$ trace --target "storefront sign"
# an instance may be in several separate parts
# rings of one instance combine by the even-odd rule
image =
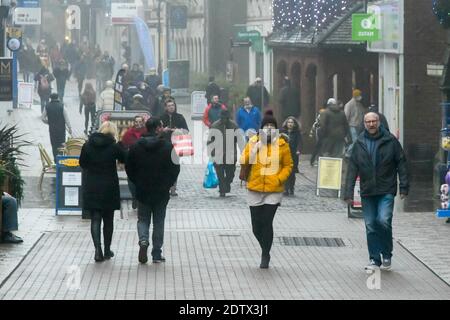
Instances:
[[[13,59],[7,58],[0,58],[0,101],[13,101]]]
[[[377,16],[373,14],[352,14],[352,41],[375,41],[380,40],[380,30],[378,29]]]
[[[403,30],[404,20],[403,13],[404,15],[404,0],[384,0],[380,1],[376,1],[368,6],[368,13],[371,14],[376,15],[380,25],[380,40],[376,41],[368,42],[367,50],[370,52],[378,52],[387,53],[402,54],[404,50],[404,34]]]
[[[15,24],[20,25],[40,25],[41,23],[41,8],[37,8],[27,7],[21,8],[19,7],[14,10],[14,18]]]
[[[119,25],[123,25],[134,24],[134,17],[138,16],[137,5],[132,3],[112,3],[111,6],[111,10],[112,24]]]

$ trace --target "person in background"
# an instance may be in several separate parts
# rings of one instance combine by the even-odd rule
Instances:
[[[12,231],[17,231],[19,226],[18,223],[18,204],[16,199],[4,191],[1,196],[2,214],[2,231],[1,243],[14,244],[18,244],[23,243],[23,239],[13,234]]]
[[[52,91],[51,82],[55,80],[54,76],[52,75],[46,66],[42,65],[42,67],[40,71],[35,75],[34,81],[38,83],[37,88],[38,94],[40,98],[41,102],[41,113],[43,113],[47,104],[48,104],[50,97]]]
[[[184,133],[188,133],[189,131],[186,120],[183,115],[177,112],[177,107],[175,101],[171,100],[167,100],[165,110],[166,110],[164,114],[161,118],[163,125],[163,133],[166,138],[170,143],[172,140],[172,136],[175,131],[180,129],[184,131]],[[177,180],[170,190],[170,194],[173,198],[178,196],[177,191]]]
[[[88,134],[89,124],[89,119],[91,119],[91,124],[92,126],[95,122],[96,108],[96,93],[91,83],[86,83],[85,89],[81,97],[82,104],[80,106],[80,115],[82,112],[82,108],[84,105],[85,111],[85,129],[84,133],[87,135]]]
[[[140,68],[139,64],[135,63],[135,65],[134,63],[132,69],[130,72],[130,79],[131,83],[129,84],[132,84],[136,86],[141,82],[142,82],[146,79],[144,79],[144,74],[140,69]]]
[[[310,163],[311,167],[313,167],[318,156],[320,156],[322,151],[321,127],[321,117],[327,108],[327,103],[324,103],[320,108],[310,132],[310,138],[314,138],[316,142],[314,148],[313,152],[311,156]]]
[[[226,106],[225,105],[220,103],[218,95],[214,95],[212,98],[212,102],[209,104],[205,110],[203,117],[203,123],[209,128],[210,128],[212,124],[220,119],[220,116],[221,110],[227,110]]]
[[[156,96],[157,87],[162,84],[162,80],[160,76],[157,73],[157,72],[156,68],[152,67],[149,71],[149,75],[145,78],[145,81],[149,87],[151,91],[153,96]]]
[[[257,77],[254,83],[255,84],[250,85],[248,89],[247,88],[247,93],[246,95],[251,98],[252,103],[260,109],[260,113],[268,107],[270,101],[270,97],[269,93],[263,84],[261,78]]]
[[[60,59],[58,64],[55,67],[53,71],[54,76],[56,80],[57,90],[57,92],[62,103],[64,100],[66,83],[67,81],[70,77],[70,75],[67,62],[63,59]]]
[[[98,132],[92,134],[87,143],[83,146],[80,157],[80,165],[84,173],[82,192],[83,200],[83,210],[89,210],[91,214],[91,234],[93,241],[95,250],[95,254],[94,258],[96,262],[101,262],[107,259],[114,257],[114,253],[111,249],[112,238],[114,227],[114,211],[120,209],[120,194],[119,181],[117,171],[117,160],[125,164],[125,154],[122,148],[117,144],[118,138],[117,127],[112,123],[107,121],[102,124]],[[101,224],[103,220],[104,251],[102,250],[101,241]]]
[[[258,131],[261,125],[262,116],[258,108],[252,104],[251,99],[247,96],[244,100],[244,106],[240,107],[236,114],[236,122],[240,129],[248,136],[247,132],[250,130]]]
[[[320,121],[321,128],[320,132],[321,140],[323,139],[322,152],[324,156],[335,158],[343,158],[345,144],[347,139],[351,139],[349,127],[345,114],[339,107],[336,100],[333,98],[329,98],[327,105],[327,110],[322,113]]]
[[[207,100],[207,103],[210,104],[211,102],[212,97],[216,95],[220,97],[221,93],[220,87],[215,83],[215,78],[214,76],[210,76],[209,79],[209,83],[205,90],[206,92],[205,96]]]
[[[286,119],[284,123],[281,131],[288,139],[289,145],[294,166],[292,172],[287,181],[285,187],[286,189],[284,195],[289,196],[293,196],[294,194],[296,178],[296,174],[299,173],[298,167],[299,163],[299,158],[301,153],[302,145],[302,141],[301,128],[298,122],[295,117],[291,116]]]
[[[87,62],[87,56],[84,54],[82,54],[78,61],[75,64],[72,69],[73,74],[76,79],[77,79],[78,85],[78,92],[81,97],[84,82],[87,76],[87,67],[88,69]]]
[[[49,131],[53,154],[55,163],[57,163],[57,159],[58,151],[66,141],[66,129],[72,135],[72,131],[68,115],[63,103],[60,100],[58,94],[55,93],[50,96],[51,101],[46,107],[42,116],[43,121],[49,125]]]
[[[106,81],[105,89],[100,95],[98,105],[98,109],[101,110],[114,110],[114,99],[115,93],[114,88],[114,84],[111,80],[107,80],[109,81]]]
[[[248,178],[247,189],[248,189],[247,200],[251,212],[252,226],[253,232],[261,247],[262,251],[260,268],[265,269],[269,268],[270,258],[270,253],[273,242],[273,222],[276,212],[282,201],[284,189],[284,185],[292,172],[293,163],[289,146],[285,139],[281,138],[277,132],[278,128],[277,122],[272,113],[266,113],[263,119],[260,134],[251,138],[244,151],[241,157],[241,165],[251,165]]]
[[[361,127],[366,111],[362,103],[362,91],[356,88],[353,92],[353,98],[345,105],[344,109],[345,115],[347,119],[349,128],[351,134],[352,142],[347,149],[346,156],[347,158],[350,157],[352,151],[353,145],[356,141],[363,128]]]
[[[220,197],[225,197],[227,193],[231,193],[231,185],[235,176],[236,164],[238,156],[237,145],[243,146],[243,139],[241,133],[237,124],[230,119],[230,114],[228,110],[222,110],[220,114],[220,119],[212,124],[209,132],[208,143],[208,152],[214,165],[219,181],[219,189]]]
[[[280,95],[279,104],[281,108],[282,119],[286,119],[291,116],[293,116],[299,122],[301,113],[300,98],[300,93],[299,89],[292,86],[291,81],[287,76],[284,80],[284,85],[281,90]]]

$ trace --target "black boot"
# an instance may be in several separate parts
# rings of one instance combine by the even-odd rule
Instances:
[[[100,262],[104,261],[104,257],[101,245],[101,215],[97,212],[92,212],[91,227],[91,235],[94,243],[95,251],[95,256],[94,258],[96,262]]]
[[[269,267],[270,259],[270,257],[271,259],[270,254],[262,254],[260,268],[263,269],[268,269]]]
[[[113,214],[114,216],[113,212],[110,217],[105,217],[103,218],[104,226],[103,230],[104,240],[104,258],[107,260],[112,259],[110,258],[114,257],[114,252],[110,249],[112,241],[113,231],[114,227],[113,220]]]
[[[96,262],[103,262],[105,260],[101,246],[99,246],[95,248],[95,256],[94,258]]]

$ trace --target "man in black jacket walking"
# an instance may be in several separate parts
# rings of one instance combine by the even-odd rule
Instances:
[[[51,101],[46,107],[42,116],[43,121],[49,125],[49,129],[50,137],[55,164],[58,153],[58,149],[66,142],[66,128],[70,135],[72,131],[70,123],[67,112],[60,100],[58,95],[59,94],[55,93],[50,96]]]
[[[404,152],[398,140],[380,125],[380,119],[378,114],[372,112],[365,115],[364,121],[365,130],[358,138],[354,146],[349,162],[346,184],[345,199],[350,205],[353,197],[356,178],[360,176],[362,205],[365,222],[370,262],[365,270],[374,270],[378,269],[387,270],[391,269],[391,261],[393,248],[392,229],[392,221],[395,197],[397,193],[397,174],[400,181],[400,195],[402,200],[408,195],[409,189],[407,166]]]
[[[140,251],[139,252],[139,263],[148,263],[147,250],[149,246],[149,229],[152,217],[153,215],[153,233],[152,237],[153,247],[152,253],[153,263],[165,262],[165,258],[162,255],[162,248],[164,237],[164,224],[166,212],[166,208],[170,198],[169,191],[177,179],[180,171],[179,161],[173,149],[172,144],[160,136],[163,127],[160,118],[152,118],[147,121],[146,126],[148,133],[142,136],[140,140],[134,145],[130,149],[126,166],[126,171],[129,178],[136,186],[136,198],[138,201],[138,230]]]

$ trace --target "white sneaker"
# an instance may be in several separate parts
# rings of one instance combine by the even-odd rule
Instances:
[[[366,271],[372,271],[379,270],[380,268],[380,264],[375,261],[376,260],[371,259],[369,263],[365,268]]]
[[[381,270],[387,271],[391,270],[392,266],[392,262],[391,259],[384,259],[383,257],[382,264],[380,267]]]

